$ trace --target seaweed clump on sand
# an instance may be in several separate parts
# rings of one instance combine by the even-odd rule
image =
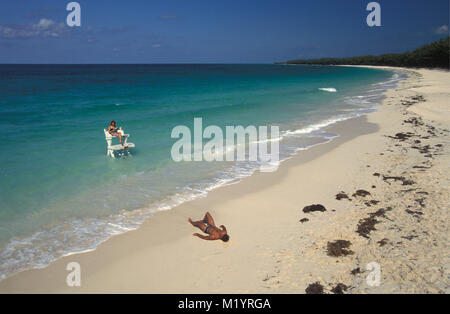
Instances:
[[[343,292],[348,290],[348,288],[345,284],[341,283],[339,283],[330,291],[333,292],[335,294],[343,294],[345,293]]]
[[[370,238],[369,235],[371,231],[375,231],[376,230],[375,225],[380,222],[373,217],[369,217],[361,220],[360,220],[356,231],[359,235],[368,239]]]
[[[380,201],[374,200],[370,200],[370,201],[363,203],[368,207],[374,206],[380,203]]]
[[[304,207],[303,210],[304,213],[317,212],[325,212],[326,210],[326,209],[323,205],[317,204],[316,205],[312,205]]]
[[[337,257],[351,255],[355,253],[348,248],[352,245],[350,241],[342,240],[338,240],[333,242],[328,242],[327,247],[327,254],[328,256]]]
[[[424,215],[424,213],[420,211],[412,211],[408,209],[404,211],[407,211],[405,212],[413,216],[414,218],[419,219],[421,218],[419,217]]]
[[[356,196],[362,197],[366,197],[371,195],[371,193],[367,191],[363,190],[357,190],[353,195],[353,197],[358,197]]]
[[[339,200],[346,199],[350,201],[351,201],[351,200],[348,195],[344,192],[340,192],[340,193],[336,195],[336,200],[341,201]]]
[[[400,176],[383,176],[383,179],[384,181],[390,183],[387,181],[392,180],[397,181],[401,181],[403,186],[405,186],[414,185],[415,183],[414,181],[404,178],[406,177]]]
[[[300,220],[301,223],[305,223],[309,221],[309,219],[305,218],[304,218]]]
[[[405,132],[407,133],[398,133],[394,135],[396,136],[387,136],[390,138],[398,140],[402,142],[405,141],[410,138],[416,136],[415,134],[410,132]]]
[[[380,247],[382,247],[388,244],[389,242],[389,240],[385,238],[377,242],[378,243]]]
[[[415,126],[423,126],[424,124],[422,120],[420,119],[422,118],[411,117],[413,118],[407,119],[409,120],[404,120],[404,123],[413,124]]]
[[[360,220],[356,231],[359,235],[368,239],[370,238],[369,235],[371,231],[375,231],[376,230],[375,225],[379,223],[379,221],[375,218],[378,217],[382,217],[386,218],[385,214],[388,210],[389,211],[393,209],[389,207],[387,209],[381,208],[383,209],[380,209],[376,212],[370,214],[369,217]]]
[[[306,294],[324,294],[324,287],[318,282],[311,284],[305,289]]]
[[[410,98],[417,103],[422,102],[426,102],[426,100],[423,95],[416,95],[418,96],[414,96]]]

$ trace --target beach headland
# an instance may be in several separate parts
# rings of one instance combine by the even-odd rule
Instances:
[[[63,257],[45,268],[24,271],[0,281],[0,293],[43,293],[47,292],[68,293],[302,293],[324,292],[330,293],[449,293],[450,255],[448,236],[449,172],[450,73],[445,71],[404,69],[409,75],[396,88],[389,90],[383,103],[375,113],[337,123],[328,129],[340,136],[332,141],[303,151],[283,163],[276,173],[256,173],[238,183],[211,191],[207,197],[185,203],[169,211],[157,213],[137,230],[113,237],[99,246],[95,251]],[[232,239],[227,243],[202,241],[192,235],[196,231],[187,221],[187,217],[200,218],[209,210],[218,224],[225,224]],[[76,261],[81,267],[81,287],[68,287],[66,265]],[[379,265],[380,282],[373,281],[374,265]],[[311,211],[307,206],[321,204],[327,211]]]

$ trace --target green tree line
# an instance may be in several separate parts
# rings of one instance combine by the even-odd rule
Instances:
[[[449,47],[450,37],[448,37],[423,46],[411,52],[385,54],[377,56],[368,55],[344,58],[326,58],[302,60],[292,60],[285,63],[286,64],[297,64],[320,65],[374,65],[387,66],[410,67],[442,68],[449,69],[450,57],[450,45]]]

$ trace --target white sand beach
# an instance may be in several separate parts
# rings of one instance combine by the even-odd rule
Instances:
[[[46,268],[24,271],[0,281],[0,293],[281,293],[304,293],[310,284],[317,283],[329,294],[339,284],[344,293],[450,293],[450,279],[449,221],[450,73],[437,70],[403,69],[410,74],[396,88],[388,91],[383,104],[376,113],[334,124],[329,130],[341,135],[333,141],[309,149],[282,163],[276,173],[257,173],[236,184],[213,190],[207,197],[185,203],[169,211],[159,212],[149,219],[137,230],[113,237],[91,252],[67,256],[56,261]],[[187,222],[187,218],[201,219],[206,211],[211,212],[217,224],[226,226],[231,237],[229,243],[203,241],[191,235],[198,231]],[[77,261],[81,267],[81,287],[68,287],[66,283],[66,264]],[[380,264],[381,276],[379,286],[367,285],[367,265],[373,262]],[[326,208],[325,212],[303,213],[304,206],[320,204]],[[335,199],[340,192],[342,200]]]

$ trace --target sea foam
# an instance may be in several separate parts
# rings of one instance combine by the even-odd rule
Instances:
[[[319,88],[319,90],[327,92],[333,92],[333,93],[337,92],[337,89],[335,88]]]

